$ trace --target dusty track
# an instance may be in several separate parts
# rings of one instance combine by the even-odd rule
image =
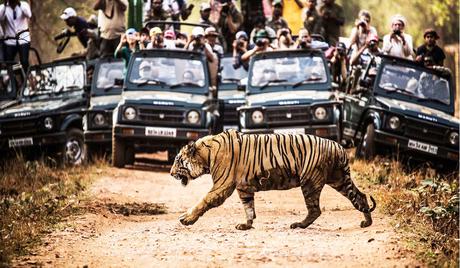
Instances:
[[[409,253],[402,250],[398,235],[394,233],[386,218],[376,210],[373,214],[374,223],[371,227],[363,229],[358,226],[363,216],[353,208],[349,201],[329,187],[325,187],[321,199],[322,215],[313,225],[306,229],[289,230],[290,223],[303,219],[307,213],[300,189],[256,193],[256,212],[255,229],[248,231],[238,231],[233,227],[244,220],[243,209],[236,192],[220,207],[210,210],[191,227],[183,227],[178,220],[179,215],[199,200],[211,186],[211,177],[205,176],[184,187],[170,176],[167,168],[155,169],[138,166],[134,168],[104,170],[89,190],[90,213],[70,218],[61,229],[47,236],[43,247],[33,256],[19,259],[15,265],[37,265],[67,267],[81,267],[85,265],[92,267],[198,267],[228,267],[240,265],[251,267],[259,266],[272,267],[390,267],[413,266],[417,264]],[[129,202],[166,203],[168,214],[151,216],[125,216],[113,213],[98,204]]]

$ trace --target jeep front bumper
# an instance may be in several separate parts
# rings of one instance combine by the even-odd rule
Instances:
[[[65,144],[66,140],[66,132],[54,132],[56,133],[34,134],[24,136],[20,136],[0,137],[0,149],[3,150],[31,147],[43,147],[56,145],[61,144]]]

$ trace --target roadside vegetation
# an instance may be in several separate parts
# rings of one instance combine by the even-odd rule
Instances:
[[[365,185],[367,184],[372,190],[380,210],[386,214],[394,216],[394,224],[395,228],[405,240],[407,248],[413,251],[422,262],[434,267],[458,267],[459,245],[459,180],[458,173],[446,175],[439,175],[432,169],[426,167],[411,172],[405,171],[400,163],[383,159],[377,159],[372,162],[354,161],[351,167],[353,177]]]
[[[94,167],[73,167],[64,169],[53,168],[38,161],[26,161],[19,156],[0,164],[0,267],[7,266],[14,257],[29,253],[33,246],[37,245],[43,235],[50,232],[55,224],[78,209],[78,204],[83,192],[88,184],[92,175],[96,172],[96,167],[104,165],[102,161],[97,162]]]

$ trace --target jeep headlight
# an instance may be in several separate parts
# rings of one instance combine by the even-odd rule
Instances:
[[[53,119],[50,117],[46,117],[43,122],[44,123],[44,127],[49,130],[51,130],[53,128],[54,124]]]
[[[264,116],[262,112],[258,110],[252,112],[251,118],[253,122],[253,123],[258,124],[262,123],[264,119]]]
[[[449,135],[449,141],[451,145],[458,145],[459,139],[459,134],[456,132],[451,132]]]
[[[393,130],[395,130],[399,129],[399,128],[401,124],[399,117],[395,116],[391,116],[389,119],[389,123],[388,123],[390,128]]]
[[[314,115],[317,120],[322,120],[326,119],[327,115],[327,110],[323,107],[316,107],[314,111]]]
[[[137,114],[136,110],[132,107],[128,107],[124,109],[124,116],[127,120],[131,120],[135,119]]]
[[[196,110],[192,110],[188,112],[186,118],[187,118],[187,122],[192,124],[196,124],[200,122],[200,115]]]
[[[105,116],[101,113],[96,113],[93,118],[93,123],[97,126],[102,126],[106,124],[106,121]]]

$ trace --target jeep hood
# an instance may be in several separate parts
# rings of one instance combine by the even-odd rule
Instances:
[[[60,110],[68,110],[74,107],[80,107],[81,105],[82,99],[78,98],[69,98],[67,99],[62,99],[52,100],[48,99],[31,102],[25,102],[19,103],[8,108],[0,112],[0,117],[10,117],[14,118],[27,117],[33,115],[39,115],[43,113]]]
[[[291,91],[273,92],[250,95],[247,98],[247,104],[250,106],[267,106],[288,105],[311,104],[317,102],[321,102],[326,101],[335,100],[334,93],[329,91],[305,90],[300,91]]]
[[[434,109],[424,106],[420,104],[393,99],[388,98],[380,96],[377,98],[377,102],[384,106],[391,112],[402,114],[411,117],[430,122],[437,122],[446,125],[458,128],[459,123],[460,125],[460,120],[459,120],[451,115],[439,110]]]
[[[207,96],[187,93],[175,92],[163,92],[155,91],[157,92],[147,91],[125,91],[122,95],[122,99],[120,104],[127,104],[150,105],[170,106],[183,107],[192,105],[194,106],[198,105],[202,105],[208,98]]]
[[[121,95],[108,95],[106,96],[96,96],[91,98],[89,110],[97,109],[112,109],[112,110],[116,107],[119,102],[121,98]]]

